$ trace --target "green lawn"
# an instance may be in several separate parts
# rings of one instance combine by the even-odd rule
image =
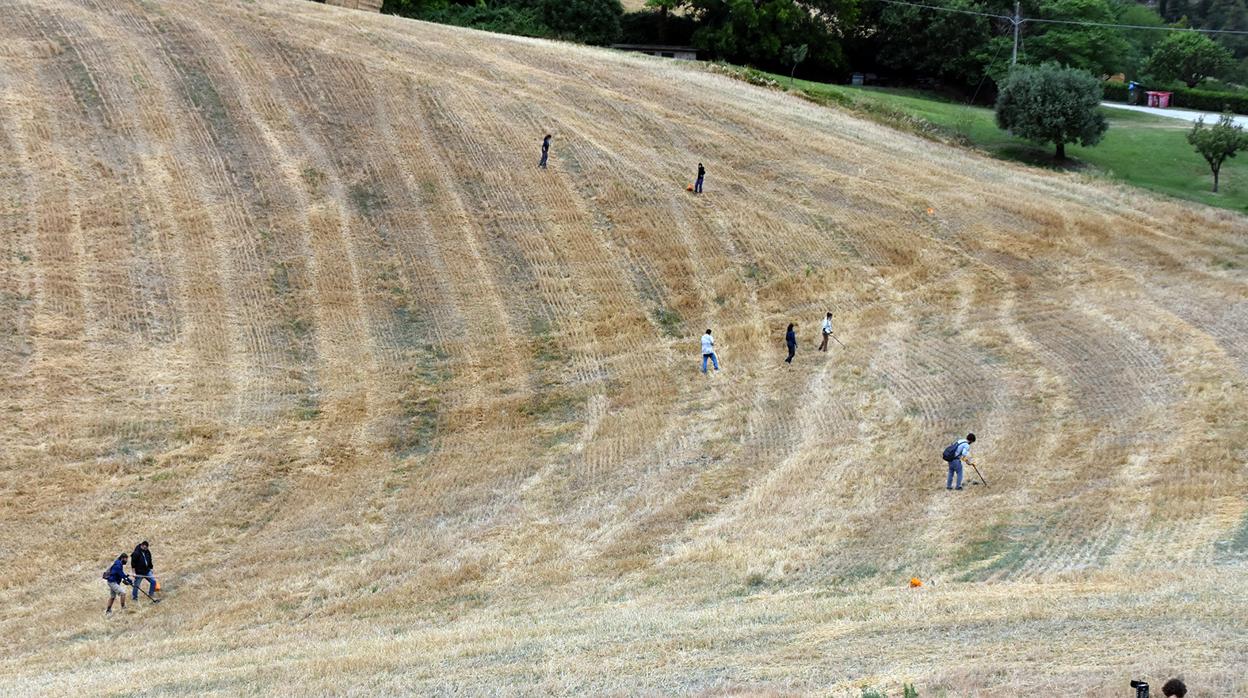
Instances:
[[[1042,147],[1012,136],[996,127],[992,109],[971,106],[912,90],[853,87],[797,80],[791,89],[803,91],[817,100],[838,104],[884,122],[912,130],[924,131],[981,149],[997,157],[1049,168],[1073,169],[1110,178],[1172,196],[1238,211],[1248,211],[1248,156],[1229,160],[1223,165],[1219,194],[1211,193],[1212,178],[1206,163],[1184,139],[1191,125],[1185,121],[1120,110],[1104,109],[1111,128],[1096,147],[1068,146],[1067,152],[1072,161],[1061,166],[1053,161],[1052,147]],[[784,86],[789,87],[788,77],[773,76]]]

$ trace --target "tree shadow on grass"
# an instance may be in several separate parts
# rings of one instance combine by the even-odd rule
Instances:
[[[1068,156],[1065,160],[1058,160],[1055,156],[1052,148],[1021,143],[1002,145],[992,149],[993,154],[999,158],[1056,171],[1069,172],[1087,172],[1094,169],[1090,164]]]

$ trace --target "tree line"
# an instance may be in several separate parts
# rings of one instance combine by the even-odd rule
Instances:
[[[922,82],[989,98],[1008,72],[1013,46],[1013,28],[1009,20],[870,0],[649,0],[643,10],[625,13],[619,0],[386,0],[383,12],[492,31],[597,44],[628,43],[693,45],[707,58],[823,81],[845,81],[851,72],[875,73],[900,83]],[[1248,83],[1248,35],[1214,35],[1166,31],[1166,27],[1248,30],[1248,0],[1159,0],[1155,7],[1128,0],[1024,0],[1021,4],[1022,23],[1019,63],[1037,65],[1053,62],[1101,76],[1121,75],[1154,88],[1178,83],[1193,87],[1214,76],[1229,84]],[[1013,0],[921,0],[919,4],[988,15],[1013,15]],[[1132,25],[1143,29],[1096,26],[1106,24]],[[1035,20],[1056,20],[1089,24],[1046,23]]]

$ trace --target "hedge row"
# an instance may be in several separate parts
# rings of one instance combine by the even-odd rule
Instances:
[[[1212,112],[1230,111],[1239,114],[1248,114],[1248,93],[1236,93],[1194,89],[1179,87],[1169,90],[1173,93],[1170,106],[1181,108]],[[1108,101],[1127,102],[1129,95],[1128,89],[1125,83],[1107,81],[1102,83],[1104,99]],[[1137,104],[1146,104],[1146,98],[1140,93]],[[1142,93],[1144,88],[1136,88]]]

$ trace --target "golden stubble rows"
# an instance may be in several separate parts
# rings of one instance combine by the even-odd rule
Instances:
[[[1248,228],[1239,215],[1156,199],[1082,178],[1003,165],[685,65],[343,11],[304,2],[0,1],[0,439],[0,564],[31,573],[6,576],[0,624],[15,650],[0,662],[0,693],[118,691],[134,667],[128,639],[143,631],[155,692],[638,692],[833,693],[914,681],[926,695],[1006,695],[1055,686],[1068,695],[1105,695],[1134,674],[1186,673],[1203,696],[1243,693],[1244,566]],[[169,602],[104,622],[99,575],[111,556],[150,538]],[[947,495],[939,448],[973,429],[989,486]],[[698,334],[714,327],[724,371],[706,378],[696,371]],[[819,318],[833,309],[841,345],[815,353]],[[783,328],[797,321],[801,346],[793,367],[783,365]],[[705,196],[683,191],[700,160],[709,171]],[[550,171],[534,167],[544,132],[555,134]]]

